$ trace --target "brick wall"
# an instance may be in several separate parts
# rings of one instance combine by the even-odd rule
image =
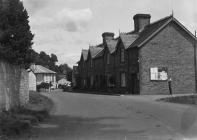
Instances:
[[[21,95],[28,94],[27,90],[25,87],[27,87],[28,83],[26,83],[28,76],[26,72],[25,74],[25,70],[22,70],[17,66],[12,65],[3,61],[0,61],[0,110],[4,109],[9,110],[10,108],[14,108],[20,105],[20,101],[22,101],[22,97],[25,97],[20,95],[20,90],[22,94]],[[22,76],[23,76],[23,78],[21,77]],[[20,79],[24,79],[22,80]],[[22,71],[22,74],[21,73]]]
[[[191,39],[183,30],[173,23],[169,25],[142,47],[139,52],[140,64],[139,63],[140,79],[140,94],[169,94],[167,81],[150,81],[150,67],[168,67],[168,74],[172,79],[172,89],[173,93],[195,93],[195,79],[194,56],[194,47],[193,42]]]

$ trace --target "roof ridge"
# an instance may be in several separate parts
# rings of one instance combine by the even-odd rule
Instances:
[[[143,28],[144,29],[140,31],[139,34],[138,38],[131,44],[129,48],[133,45],[137,45],[137,44],[139,45],[143,42],[158,30],[163,26],[173,20],[173,16],[171,15],[169,16],[167,16],[156,21],[151,23]]]
[[[166,19],[171,18],[172,20],[173,16],[171,15],[169,16],[165,16],[167,17],[162,18],[151,23],[146,26],[145,27],[145,28],[149,26],[153,25]]]
[[[35,73],[57,73],[54,71],[50,70],[50,69],[45,67],[41,65],[35,65],[35,70],[31,70]],[[43,69],[44,71],[45,72],[42,71]],[[39,72],[39,70],[40,70],[40,71]]]

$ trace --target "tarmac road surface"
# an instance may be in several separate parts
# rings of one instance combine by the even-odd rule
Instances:
[[[29,140],[197,140],[197,110],[196,106],[191,106],[169,103],[158,102],[153,100],[147,96],[117,96],[97,95],[77,93],[72,93],[57,91],[46,95],[53,100],[55,105],[51,113],[51,118],[39,125],[35,130],[36,134],[29,138]]]

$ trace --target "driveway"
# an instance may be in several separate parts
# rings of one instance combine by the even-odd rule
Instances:
[[[34,135],[28,139],[33,140],[197,140],[197,110],[195,106],[189,106],[170,103],[157,102],[146,96],[116,96],[94,95],[78,93],[56,92],[45,94],[54,101],[55,106],[52,111],[50,119],[40,125],[34,129]]]

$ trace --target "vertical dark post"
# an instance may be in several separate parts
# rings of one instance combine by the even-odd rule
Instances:
[[[196,65],[197,67],[196,61],[197,63],[196,58],[196,43],[197,41],[196,36],[196,32],[195,30],[195,34],[194,47],[194,59],[195,73],[195,92],[197,92],[197,82],[196,84],[197,80],[197,68]]]
[[[171,83],[172,81],[170,77],[168,80],[169,92],[171,96],[172,94],[172,87]]]

